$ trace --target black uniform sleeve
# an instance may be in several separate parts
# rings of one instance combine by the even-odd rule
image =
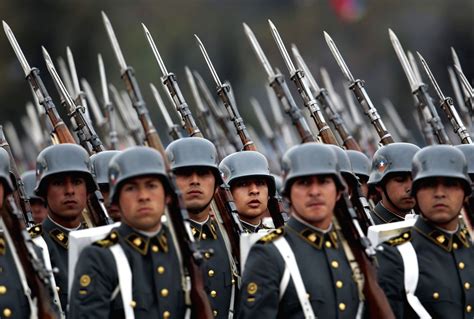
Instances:
[[[111,302],[112,295],[118,286],[118,277],[116,269],[116,264],[113,256],[109,249],[91,245],[87,247],[83,250],[77,263],[72,286],[70,293],[69,319],[88,318],[109,318],[112,301]]]
[[[238,315],[238,319],[249,318],[261,318],[268,319],[277,317],[279,301],[279,292],[280,282],[284,272],[285,265],[281,256],[274,245],[270,243],[256,243],[250,251],[244,271],[241,291],[240,302],[241,302]]]

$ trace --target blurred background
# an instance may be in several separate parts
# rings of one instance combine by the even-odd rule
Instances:
[[[184,71],[185,65],[201,74],[209,87],[213,89],[215,85],[193,36],[197,34],[202,40],[221,79],[231,82],[241,115],[258,133],[262,130],[249,101],[252,96],[259,101],[271,125],[273,120],[266,91],[267,77],[245,35],[242,23],[247,23],[252,29],[271,63],[288,77],[288,72],[270,32],[267,19],[272,19],[289,50],[291,42],[296,44],[318,82],[322,85],[320,67],[327,69],[338,92],[344,98],[343,77],[324,39],[323,30],[327,31],[336,43],[354,76],[364,80],[370,97],[384,118],[388,117],[382,103],[383,99],[390,99],[410,132],[410,140],[423,146],[424,142],[414,115],[415,108],[409,85],[389,39],[388,27],[395,32],[405,50],[418,51],[424,56],[445,95],[454,96],[446,67],[453,65],[450,47],[455,48],[466,76],[470,80],[474,78],[474,0],[415,0],[411,1],[359,0],[227,1],[223,0],[165,1],[137,0],[133,1],[117,0],[46,1],[2,0],[0,4],[1,18],[8,23],[15,35],[30,65],[40,69],[42,77],[60,113],[66,118],[53,83],[45,65],[41,50],[42,45],[46,47],[57,67],[57,57],[66,58],[66,45],[72,49],[79,77],[87,79],[100,103],[102,99],[97,58],[99,52],[103,57],[108,80],[120,89],[124,89],[118,65],[102,21],[101,10],[106,12],[115,31],[127,63],[133,67],[154,123],[158,128],[165,144],[169,142],[163,120],[149,88],[149,83],[153,83],[160,89],[166,105],[176,123],[178,119],[160,84],[161,73],[142,30],[141,23],[146,24],[154,39],[168,70],[175,73],[185,98],[194,111],[194,101]],[[21,140],[27,134],[20,120],[26,113],[26,102],[33,101],[31,92],[19,63],[5,35],[1,35],[0,42],[0,124],[13,123]],[[303,106],[292,82],[287,79],[298,105]],[[431,84],[422,70],[424,83]],[[364,117],[365,125],[371,129],[369,121]],[[446,121],[446,130],[453,130]],[[436,97],[435,92],[430,88],[431,96]],[[446,118],[438,107],[441,118]]]

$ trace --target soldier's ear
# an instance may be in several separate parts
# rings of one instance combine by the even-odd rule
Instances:
[[[339,201],[340,197],[341,199],[342,192],[343,191],[339,190],[338,189],[336,197],[336,201]]]

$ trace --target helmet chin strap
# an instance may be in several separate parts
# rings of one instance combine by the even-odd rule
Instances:
[[[213,199],[213,197],[212,197],[207,204],[203,206],[200,208],[188,209],[188,212],[191,214],[199,214],[203,212],[211,203]]]
[[[395,204],[391,199],[388,193],[387,193],[385,185],[382,186],[382,188],[384,193],[387,200],[390,204],[391,206],[396,208],[397,210],[405,213],[410,211],[411,210],[406,210],[408,211],[403,210],[396,205]],[[394,214],[398,216],[399,216],[399,213],[395,212],[391,212]]]

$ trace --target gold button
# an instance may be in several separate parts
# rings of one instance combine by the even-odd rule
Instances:
[[[346,309],[346,305],[344,303],[340,303],[339,306],[338,305],[340,311],[344,311]]]
[[[165,289],[162,289],[160,293],[162,297],[167,297],[169,293],[168,289],[164,288]]]
[[[210,295],[213,299],[214,298],[217,296],[217,292],[214,290],[213,289],[210,293]]]
[[[465,268],[465,264],[463,262],[459,262],[458,266],[460,270],[461,268],[461,270]]]
[[[206,233],[202,233],[201,238],[203,239],[207,239],[207,237]]]
[[[341,281],[336,281],[336,287],[338,288],[342,288],[343,286],[343,282]]]
[[[408,239],[410,235],[408,233],[404,233],[402,237],[406,239]]]
[[[215,318],[216,316],[217,318],[218,312],[217,310],[213,310],[213,314]]]
[[[208,271],[208,275],[209,277],[213,277],[215,273],[214,270],[213,271],[212,269]]]
[[[157,271],[159,274],[163,274],[165,272],[165,268],[163,266],[159,266],[157,267]]]
[[[466,312],[470,313],[472,310],[472,306],[471,305],[467,305],[466,308]]]
[[[204,255],[205,258],[208,259],[212,256],[211,255],[209,252],[205,252]]]
[[[159,250],[158,246],[154,245],[151,247],[153,252],[155,252],[155,253],[159,251]]]
[[[440,296],[438,292],[434,292],[433,294],[433,298],[435,299],[439,299],[439,295]]]
[[[7,290],[6,286],[2,286],[4,285],[0,286],[0,295],[4,295],[7,291]]]
[[[117,236],[117,234],[115,233],[111,233],[110,237],[111,239],[115,239]]]
[[[166,319],[170,318],[170,314],[171,315],[169,311],[164,311],[163,314],[163,318]]]
[[[442,244],[444,243],[446,239],[444,235],[440,235],[436,237],[436,239],[438,242],[438,243]]]
[[[457,243],[453,243],[452,245],[453,249],[458,249],[458,244]]]
[[[469,288],[471,287],[469,282],[465,282],[464,284],[464,288],[467,290],[471,289]]]
[[[137,238],[133,240],[133,244],[138,247],[141,246],[142,242],[143,241],[139,238]]]
[[[339,265],[338,261],[333,260],[331,263],[331,267],[336,269],[340,266]]]
[[[326,241],[325,244],[325,245],[327,248],[331,248],[332,245],[330,241]]]
[[[135,303],[137,302],[133,300],[130,302],[130,306],[133,308],[135,308],[137,303]]]
[[[12,316],[12,311],[8,308],[4,308],[3,312],[3,316],[7,318]]]

